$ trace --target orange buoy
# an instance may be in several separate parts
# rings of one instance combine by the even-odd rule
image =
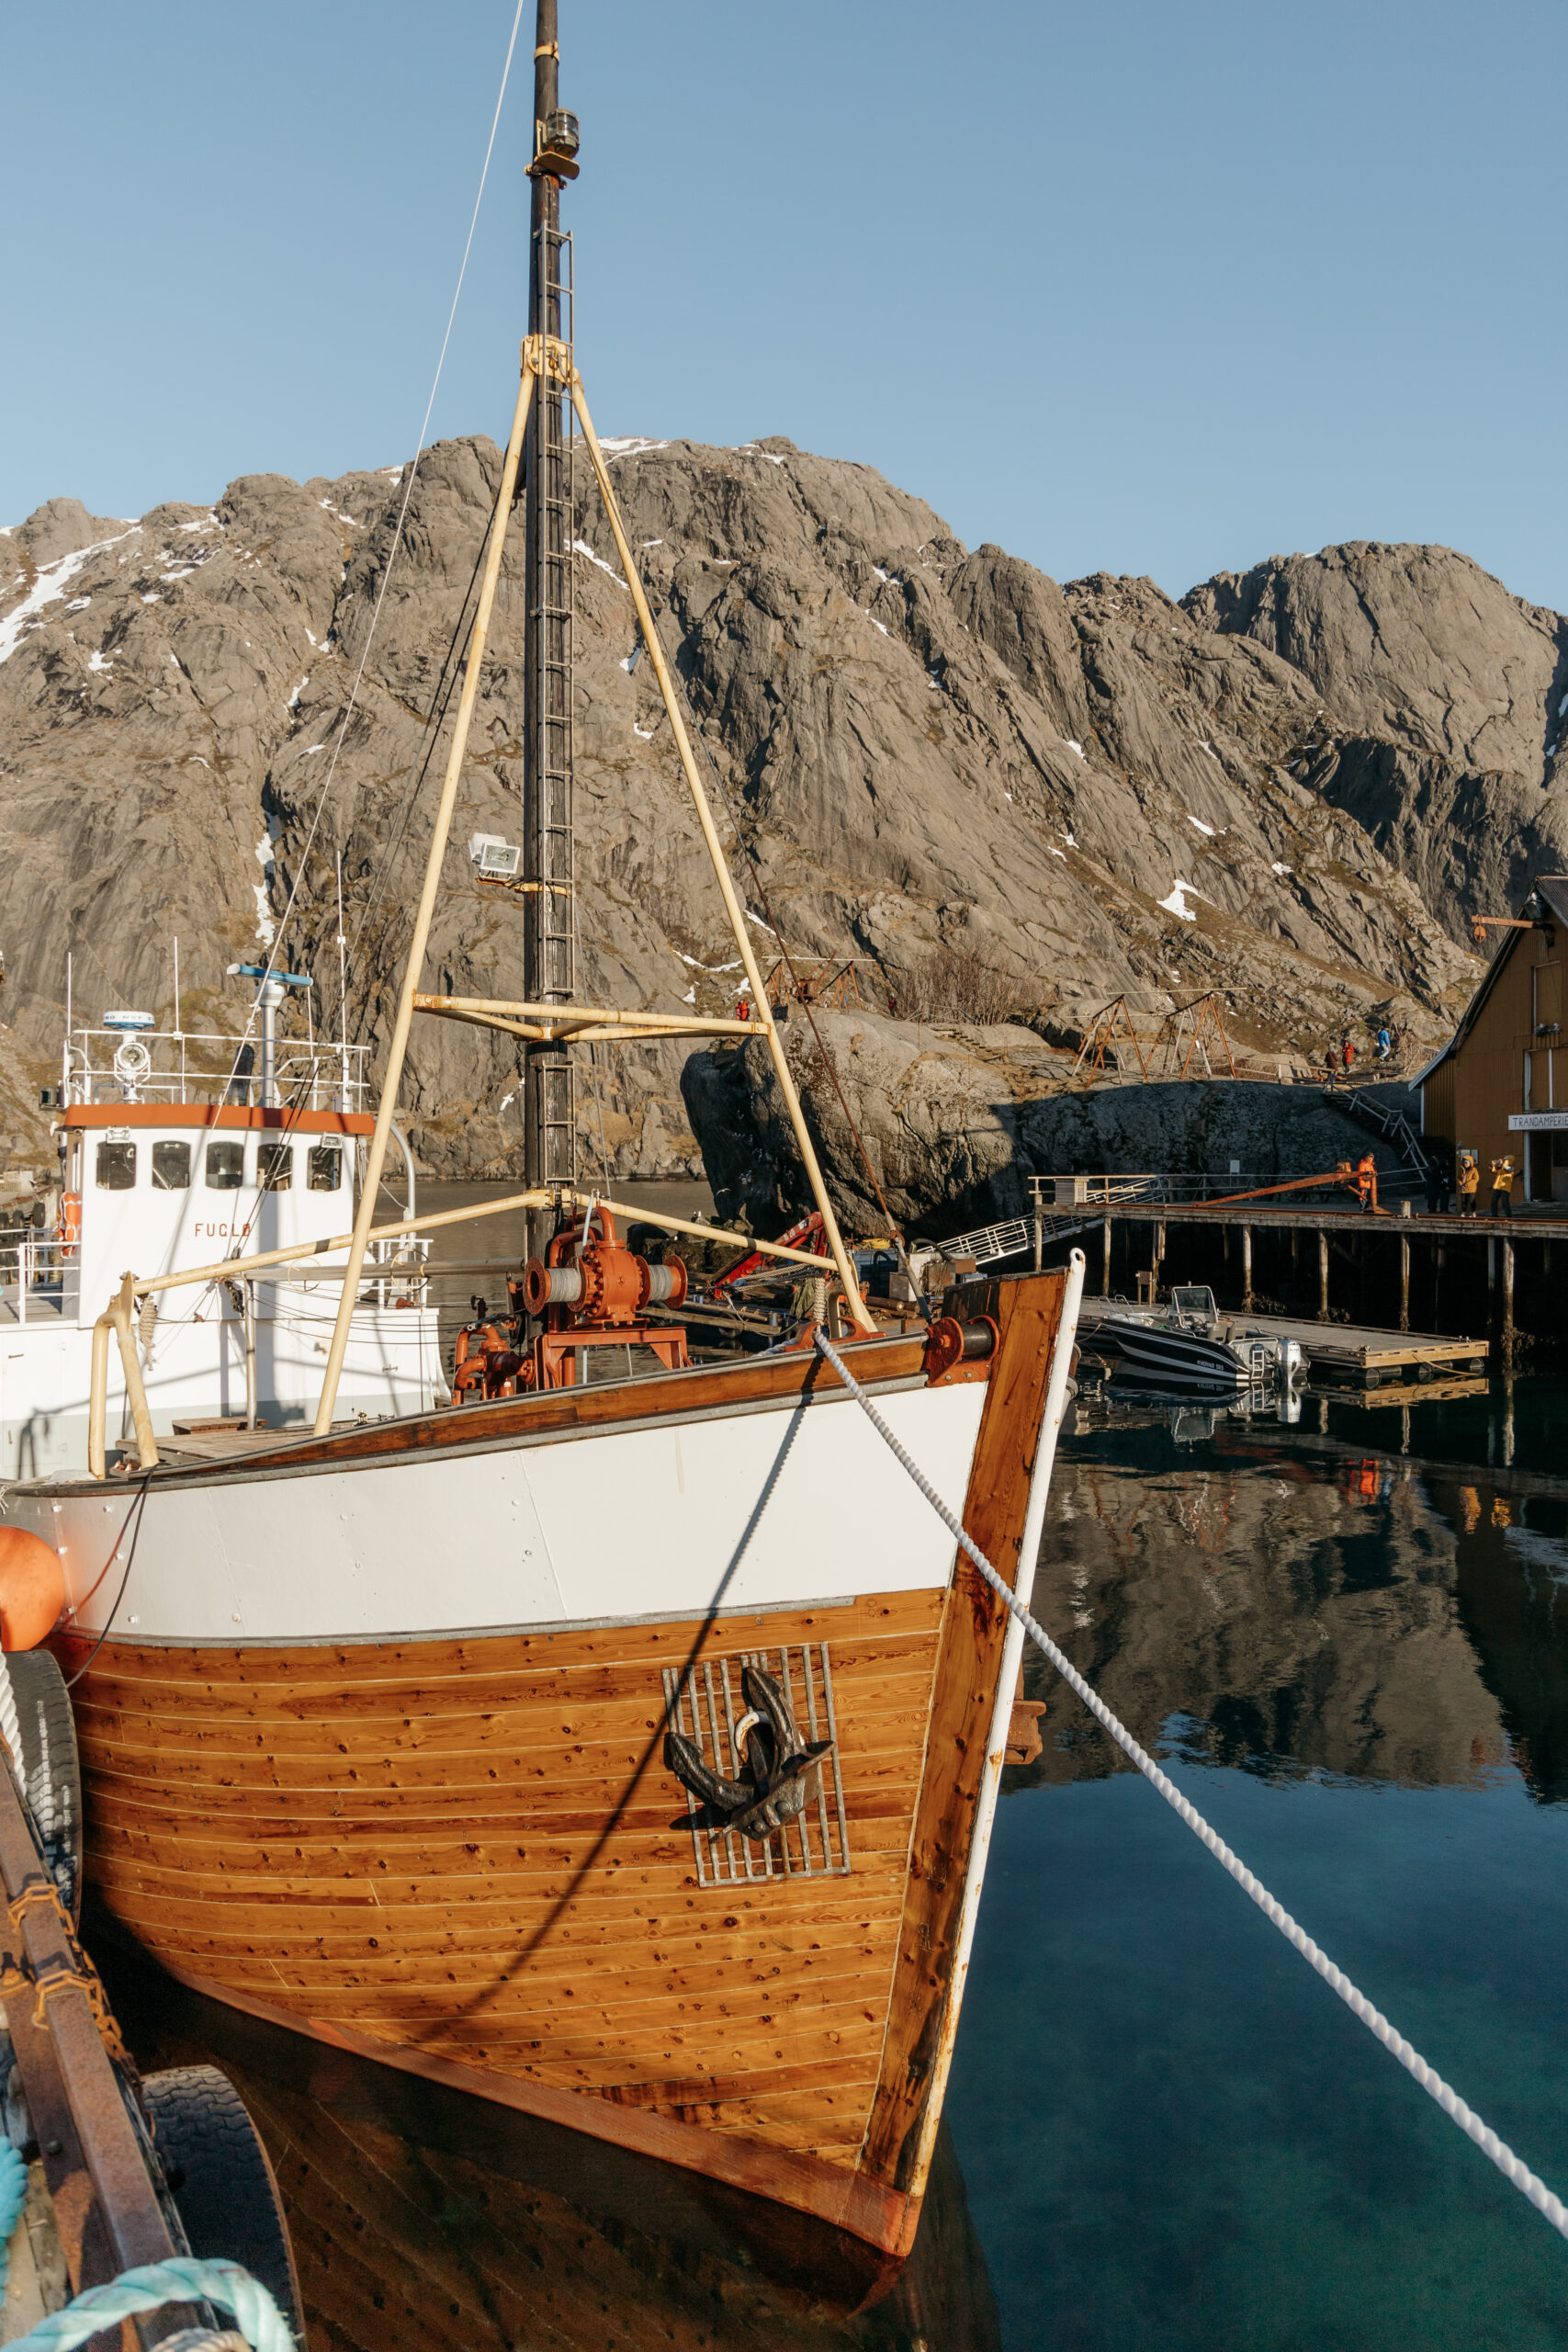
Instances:
[[[65,1579],[61,1561],[50,1545],[36,1534],[18,1527],[0,1525],[0,1647],[7,1652],[35,1649],[44,1640],[56,1623],[65,1601]]]

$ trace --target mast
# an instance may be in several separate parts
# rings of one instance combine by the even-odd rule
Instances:
[[[525,995],[541,1005],[570,1002],[575,991],[572,691],[573,635],[572,597],[573,477],[570,385],[572,334],[570,243],[560,228],[560,181],[577,175],[578,121],[559,107],[557,0],[537,0],[529,264],[529,332],[566,345],[566,379],[547,366],[538,373],[525,443],[527,705],[525,742],[525,877],[536,887],[525,894]],[[576,1180],[573,1074],[569,1046],[554,1043],[525,1048],[525,1179],[527,1186],[570,1186]]]

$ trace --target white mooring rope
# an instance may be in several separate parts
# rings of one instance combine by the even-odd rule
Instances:
[[[0,1649],[0,1739],[4,1744],[15,1780],[25,1802],[28,1793],[17,1710],[8,1661]]]
[[[829,1362],[898,1461],[953,1534],[957,1542],[1029,1635],[1139,1770],[1271,1922],[1446,2113],[1561,2234],[1568,2238],[1568,2208],[1472,2110],[1326,1955],[1254,1875],[1136,1741],[1031,1613],[1017,1600],[894,1434],[820,1328],[813,1334],[819,1352]]]

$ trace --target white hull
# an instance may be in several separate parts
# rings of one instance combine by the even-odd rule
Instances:
[[[486,1442],[482,1409],[474,1409],[475,1447],[371,1456],[350,1466],[246,1468],[182,1482],[165,1468],[142,1503],[136,1481],[9,1494],[5,1515],[54,1544],[65,1564],[71,1631],[96,1636],[113,1612],[116,1635],[141,1644],[360,1642],[805,1605],[866,1593],[944,1588],[953,1568],[953,1539],[841,1390],[801,1404],[756,1403],[734,1409]],[[919,1381],[886,1390],[882,1408],[896,1431],[955,1507],[962,1507],[987,1389],[980,1384],[932,1388]]]

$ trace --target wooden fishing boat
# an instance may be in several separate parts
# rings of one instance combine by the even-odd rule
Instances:
[[[947,2071],[1017,1673],[1005,1613],[820,1360],[799,1351],[296,1440],[236,1462],[168,1462],[130,1488],[82,1481],[13,1493],[10,1518],[54,1532],[76,1602],[56,1652],[76,1685],[91,1886],[114,1919],[177,1976],[246,2010],[689,2169],[825,2223],[893,2265],[911,2247]],[[856,1375],[1002,1573],[1017,1573],[1030,1497],[1047,1476],[1049,1371],[1065,1374],[1064,1274],[995,1284],[989,1352],[937,1371],[918,1337],[845,1342]],[[766,1843],[701,1825],[663,1750],[677,1724],[731,1771],[744,1665],[760,1660],[789,1692],[802,1729],[834,1745],[803,1812]]]
[[[570,1041],[672,1034],[761,1037],[771,1056],[828,1248],[826,1313],[863,1388],[1001,1574],[1028,1592],[1066,1387],[1082,1268],[970,1285],[929,1326],[877,1326],[836,1223],[559,319],[558,194],[576,153],[576,122],[557,108],[555,0],[539,0],[536,63],[534,310],[436,823],[355,1220],[314,1430],[178,1451],[152,1430],[131,1335],[140,1302],[213,1270],[126,1277],[96,1332],[91,1475],[12,1487],[6,1519],[62,1564],[65,1603],[51,1642],[76,1688],[90,1885],[103,1912],[177,1976],[231,2006],[671,2165],[764,2217],[822,2233],[865,2287],[895,2271],[912,2247],[944,2093],[1020,1668],[1022,1635],[802,1329],[793,1343],[729,1363],[690,1365],[668,1322],[685,1277],[631,1253],[571,1167]],[[571,994],[571,921],[552,924],[570,787],[570,523],[559,492],[561,413],[579,418],[750,990],[750,1014],[727,1022],[583,1006]],[[527,1045],[528,1344],[491,1350],[472,1403],[343,1426],[333,1416],[412,1017],[422,1010],[503,1030]],[[531,435],[526,518],[539,683],[531,705],[527,996],[506,1004],[422,998],[418,987],[524,443]],[[136,1453],[115,1476],[105,1455],[113,1336]],[[225,1280],[304,1255],[286,1249],[223,1264]]]

